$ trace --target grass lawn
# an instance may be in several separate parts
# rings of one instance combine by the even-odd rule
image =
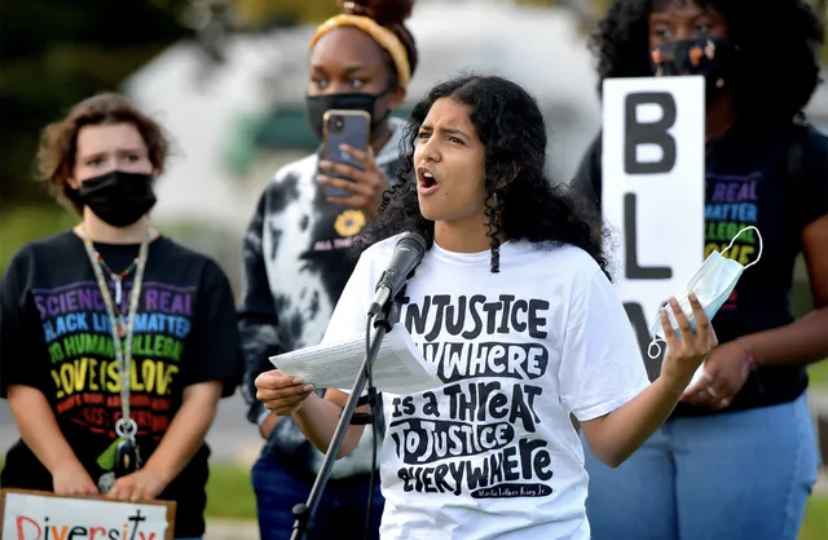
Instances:
[[[828,538],[828,495],[819,495],[810,498],[805,518],[799,537],[800,540],[822,540]]]
[[[828,391],[828,359],[812,364],[808,368],[810,382],[809,389],[813,391],[816,390]]]
[[[0,278],[5,272],[6,267],[15,253],[26,244],[36,239],[43,238],[68,229],[76,223],[77,219],[67,211],[61,210],[55,203],[54,207],[28,206],[17,207],[13,209],[5,208],[0,212],[0,220],[2,224],[0,231]]]
[[[238,519],[255,519],[255,500],[249,478],[249,472],[246,468],[227,464],[210,464],[210,477],[207,487],[208,497],[207,518]],[[828,539],[828,495],[810,497],[806,515],[799,540],[823,540]]]
[[[232,464],[216,463],[210,463],[209,477],[207,485],[207,495],[208,499],[206,513],[208,518],[213,517],[225,519],[256,519],[256,507],[255,498],[250,480],[250,470],[246,467]]]

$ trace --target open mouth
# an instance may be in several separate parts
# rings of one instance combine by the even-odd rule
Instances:
[[[438,186],[438,182],[431,171],[427,170],[423,168],[419,168],[417,172],[418,181],[421,191],[432,191]]]

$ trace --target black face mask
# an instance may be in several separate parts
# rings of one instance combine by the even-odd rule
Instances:
[[[323,136],[323,116],[326,111],[334,109],[365,111],[371,118],[371,132],[374,133],[390,114],[390,108],[380,117],[375,118],[375,108],[377,100],[384,96],[388,92],[383,92],[379,94],[355,93],[346,93],[311,96],[306,96],[306,105],[309,120],[312,130],[320,141]]]
[[[707,97],[709,98],[728,83],[735,63],[734,58],[737,50],[729,42],[716,38],[705,36],[691,40],[679,40],[663,44],[651,51],[651,64],[654,76],[661,76],[702,75],[706,80]]]
[[[117,170],[100,176],[85,180],[78,189],[71,194],[71,198],[81,204],[90,208],[95,215],[105,222],[115,227],[125,227],[134,223],[147,213],[157,201],[152,188],[153,176],[148,174],[123,172]]]

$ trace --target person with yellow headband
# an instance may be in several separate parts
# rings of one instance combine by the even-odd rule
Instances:
[[[244,288],[240,313],[240,326],[246,361],[244,388],[249,420],[256,423],[266,443],[252,471],[262,540],[289,539],[294,519],[291,507],[306,500],[323,456],[306,439],[290,417],[271,415],[255,397],[254,378],[272,368],[268,356],[319,343],[340,295],[356,263],[352,242],[376,215],[382,197],[401,165],[400,146],[406,122],[390,117],[392,110],[401,104],[417,64],[417,51],[413,36],[403,23],[413,8],[413,0],[364,0],[340,3],[344,12],[320,25],[310,41],[309,78],[306,101],[310,124],[321,140],[323,114],[330,109],[365,110],[371,117],[371,143],[366,151],[345,147],[360,168],[320,160],[316,153],[282,167],[262,195],[243,241]],[[368,429],[358,448],[348,459],[337,462],[310,538],[362,538],[366,527],[370,538],[377,538],[383,504],[378,481],[371,483],[372,430]]]

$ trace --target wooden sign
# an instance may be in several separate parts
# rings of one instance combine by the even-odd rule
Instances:
[[[135,503],[111,500],[96,496],[84,497],[66,497],[47,492],[7,489],[0,491],[0,537],[4,540],[173,540],[176,503],[167,501],[144,501]]]

